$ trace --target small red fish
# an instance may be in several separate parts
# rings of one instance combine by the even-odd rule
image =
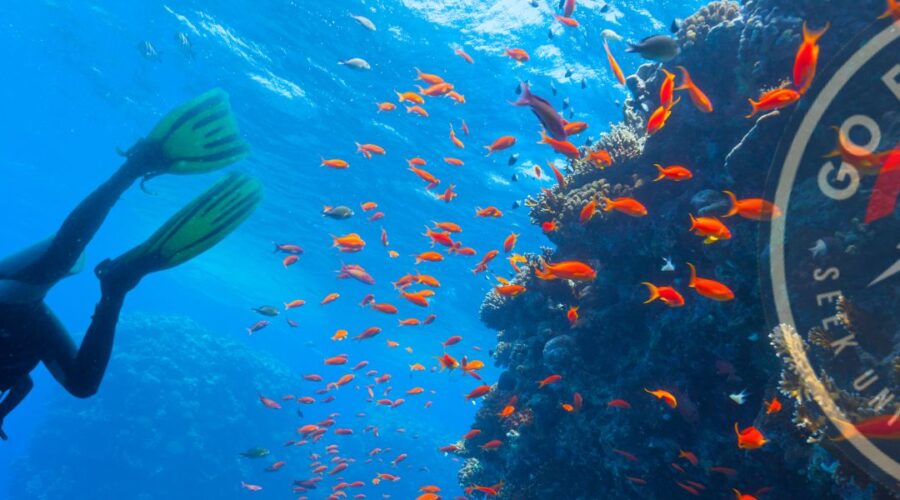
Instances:
[[[631,409],[632,408],[631,404],[627,401],[623,399],[615,399],[610,401],[607,405],[608,409],[609,408]]]

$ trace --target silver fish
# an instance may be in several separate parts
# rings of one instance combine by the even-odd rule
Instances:
[[[363,16],[359,16],[351,14],[350,17],[357,21],[360,25],[371,31],[376,31],[376,26],[372,21],[367,18]]]
[[[337,62],[339,64],[344,65],[356,70],[371,70],[370,64],[365,60],[361,58],[351,58],[346,60]]]

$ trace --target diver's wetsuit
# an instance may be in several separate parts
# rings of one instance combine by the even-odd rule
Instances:
[[[0,295],[0,393],[6,393],[0,405],[0,438],[7,439],[2,430],[3,419],[25,398],[33,385],[29,373],[42,361],[57,381],[72,395],[82,398],[91,396],[97,391],[110,358],[116,325],[126,293],[137,284],[137,280],[123,280],[118,276],[100,275],[101,297],[80,347],[76,347],[64,327],[43,301],[43,294],[68,274],[74,266],[118,199],[147,170],[136,168],[132,157],[109,179],[78,205],[65,221],[49,245],[26,266],[7,275],[0,274],[0,282],[15,283],[44,292],[22,299]]]

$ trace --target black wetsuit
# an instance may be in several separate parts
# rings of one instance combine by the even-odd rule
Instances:
[[[95,394],[103,378],[110,356],[117,322],[126,293],[138,283],[135,279],[122,279],[118,276],[99,274],[101,285],[101,298],[95,309],[91,324],[86,333],[80,347],[76,346],[64,327],[43,301],[43,297],[24,301],[0,299],[0,393],[4,396],[0,404],[0,438],[7,439],[2,430],[3,420],[25,397],[32,388],[30,372],[42,361],[54,377],[68,392],[77,397],[84,398]],[[47,289],[65,277],[74,266],[118,199],[147,170],[134,167],[136,162],[129,160],[108,180],[83,201],[67,218],[45,251],[26,266],[6,275],[0,274],[0,280],[31,285]]]

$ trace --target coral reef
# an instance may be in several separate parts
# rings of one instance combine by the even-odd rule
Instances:
[[[233,498],[238,490],[238,479],[265,467],[262,463],[239,458],[238,453],[262,443],[280,442],[283,436],[265,431],[267,419],[279,417],[262,412],[248,413],[259,408],[252,404],[258,389],[287,392],[290,372],[240,344],[206,331],[185,317],[131,316],[120,322],[116,346],[101,392],[90,400],[74,401],[63,393],[56,397],[68,398],[63,405],[48,401],[49,415],[33,441],[31,453],[13,466],[17,480],[4,498],[33,500],[66,498],[74,492],[91,492],[95,498],[146,499],[194,497],[199,498]],[[100,485],[95,481],[100,470],[106,479]]]
[[[722,215],[729,205],[721,190],[763,193],[765,174],[790,113],[784,112],[747,120],[747,99],[789,77],[802,21],[821,27],[828,16],[842,16],[822,42],[821,64],[883,9],[880,2],[837,0],[824,9],[814,1],[749,0],[741,6],[729,1],[713,2],[686,20],[677,35],[682,51],[667,67],[686,66],[714,104],[714,114],[701,113],[685,97],[662,132],[649,138],[643,133],[661,81],[658,64],[646,64],[626,80],[631,96],[625,103],[623,120],[583,152],[609,151],[614,163],[602,169],[584,159],[571,162],[565,184],[546,191],[530,204],[532,223],[556,222],[557,229],[546,234],[557,247],[528,258],[531,270],[543,261],[580,260],[600,269],[595,282],[542,281],[529,271],[514,278],[529,291],[511,299],[488,294],[480,312],[484,324],[498,331],[494,362],[505,369],[495,389],[487,395],[474,425],[485,436],[504,436],[504,447],[483,451],[475,441],[458,452],[466,461],[459,478],[462,485],[503,483],[499,498],[657,498],[684,493],[675,481],[696,480],[724,496],[735,486],[751,492],[764,486],[773,488],[766,498],[869,498],[880,493],[828,443],[808,444],[807,439],[821,437],[822,417],[803,404],[818,391],[835,391],[826,378],[817,388],[804,386],[803,365],[792,361],[780,387],[788,397],[781,415],[766,415],[762,404],[776,394],[774,375],[790,350],[777,357],[763,340],[767,327],[761,305],[757,245],[758,222],[728,219],[733,239],[708,245],[688,233],[689,215]],[[632,195],[645,203],[651,217],[635,218],[616,212],[599,212],[585,225],[579,221],[579,211],[590,199]],[[723,304],[704,299],[688,288],[687,261],[696,265],[699,273],[722,281],[734,290],[737,299]],[[648,294],[641,281],[673,286],[686,295],[686,307],[669,308],[659,302],[644,304]],[[762,428],[770,442],[762,449],[748,453],[735,446],[734,423]],[[685,165],[695,173],[688,189],[684,183],[654,182],[656,163]],[[643,389],[665,388],[679,399],[678,409],[670,409]],[[727,396],[750,387],[750,402],[740,406]],[[679,450],[692,450],[700,460],[697,467],[678,459]],[[551,374],[561,374],[563,382],[542,388],[535,383]],[[566,318],[566,311],[577,304],[580,317],[573,327]],[[710,472],[712,466],[738,469],[734,477]],[[632,409],[607,408],[614,399],[627,399]],[[563,410],[577,394],[584,400],[581,409]],[[666,256],[676,264],[675,273],[660,270]],[[809,339],[812,345],[828,345],[819,331]],[[497,416],[513,400],[515,411],[505,419]],[[861,235],[835,235],[844,244],[850,244]]]

